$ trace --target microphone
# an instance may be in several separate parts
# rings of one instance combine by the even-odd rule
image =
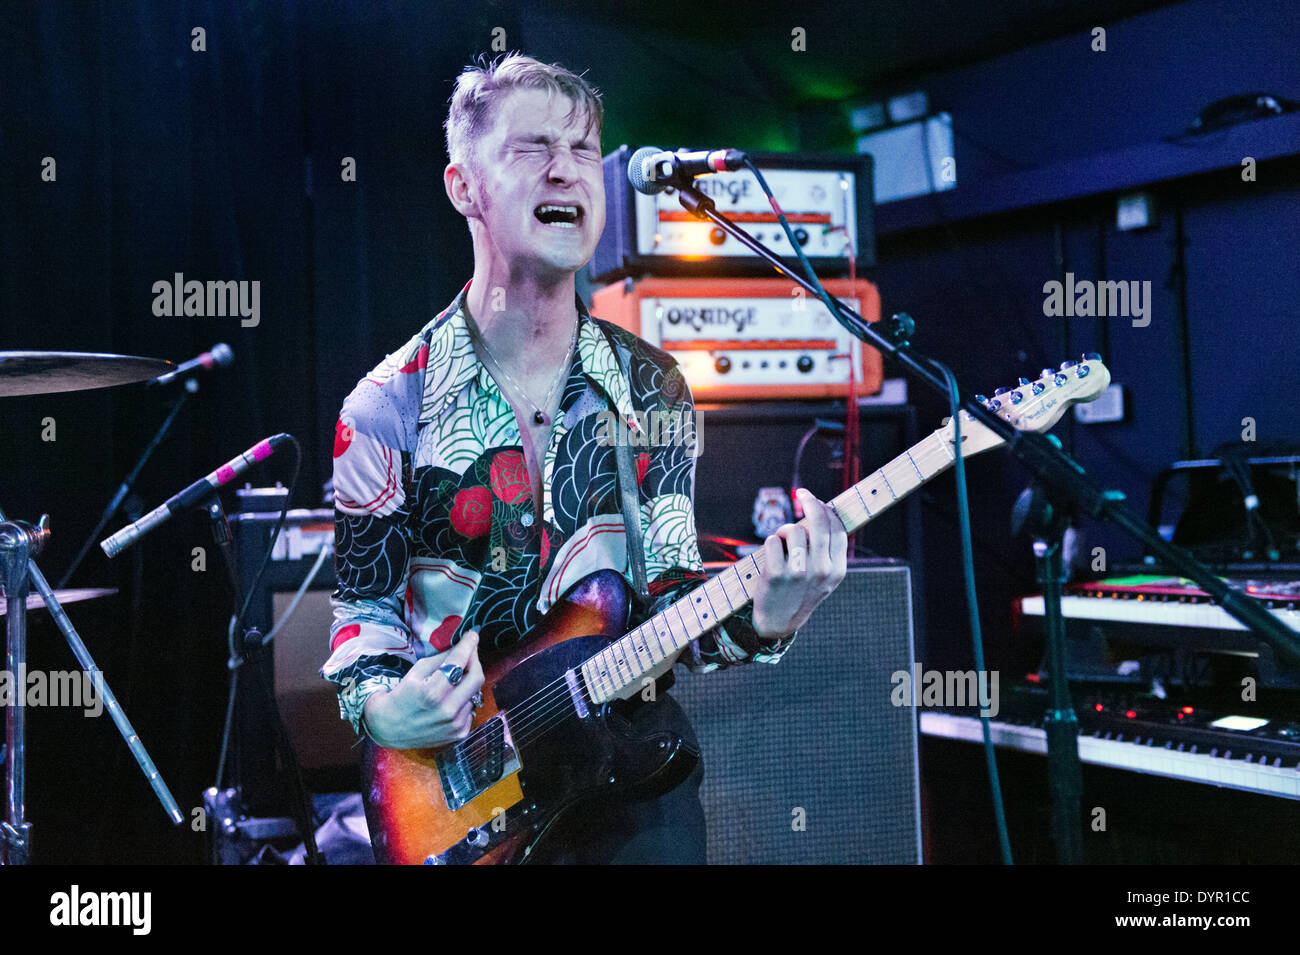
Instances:
[[[141,518],[102,541],[100,545],[110,559],[134,543],[142,536],[181,512],[199,503],[213,491],[232,481],[253,464],[270,456],[278,446],[293,439],[287,433],[281,433],[264,440],[194,483]]]
[[[146,384],[150,387],[165,385],[170,383],[180,377],[187,376],[193,371],[200,369],[211,369],[218,366],[226,367],[233,363],[233,351],[226,343],[218,343],[211,350],[183,363],[170,372],[151,380]]]
[[[691,185],[694,179],[700,176],[741,169],[748,158],[744,152],[732,149],[671,152],[648,146],[638,150],[630,157],[627,175],[630,183],[637,191],[647,195],[657,194],[670,187],[684,188]]]

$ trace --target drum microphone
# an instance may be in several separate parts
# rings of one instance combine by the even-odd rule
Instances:
[[[198,504],[214,491],[227,484],[253,464],[270,456],[279,445],[292,440],[291,435],[280,433],[262,441],[172,497],[149,513],[101,542],[101,547],[110,559],[134,543],[142,536],[181,512]]]
[[[627,174],[630,183],[637,191],[647,195],[656,195],[670,187],[687,188],[699,176],[742,169],[748,159],[746,153],[733,149],[670,152],[648,145],[638,150],[630,157]]]
[[[180,377],[187,376],[192,372],[200,369],[209,370],[215,367],[226,367],[233,363],[233,351],[226,343],[217,343],[211,350],[183,363],[172,371],[151,380],[146,384],[150,387],[166,385]]]

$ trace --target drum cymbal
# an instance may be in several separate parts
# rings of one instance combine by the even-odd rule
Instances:
[[[152,379],[176,368],[172,363],[164,360],[120,355],[70,352],[0,352],[0,397],[31,395],[87,390]]]
[[[83,601],[116,594],[117,590],[113,588],[83,588],[75,589],[54,590],[54,594],[60,605]],[[26,604],[28,610],[44,609],[45,605],[44,599],[37,593],[30,593],[27,597]],[[0,595],[0,617],[7,614],[7,599]]]

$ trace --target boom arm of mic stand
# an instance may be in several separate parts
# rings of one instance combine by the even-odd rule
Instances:
[[[1082,467],[1045,436],[1034,432],[1021,432],[972,397],[961,394],[961,405],[971,416],[1007,441],[1008,450],[1066,497],[1078,503],[1092,518],[1111,522],[1198,585],[1227,612],[1295,663],[1300,663],[1300,638],[1251,598],[1231,588],[1186,551],[1165,540],[1122,505],[1123,495],[1103,490],[1088,477]],[[827,292],[836,320],[856,337],[880,351],[882,355],[903,367],[914,378],[926,383],[948,397],[948,384],[914,357],[909,346],[891,342],[873,329],[860,314]],[[716,204],[694,187],[677,189],[680,204],[698,218],[708,219],[772,265],[781,274],[821,299],[818,287],[786,265],[780,257],[716,210]]]

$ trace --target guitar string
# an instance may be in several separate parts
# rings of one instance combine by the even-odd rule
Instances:
[[[522,739],[527,736],[531,727],[540,719],[544,719],[548,714],[550,706],[556,702],[567,704],[572,699],[566,677],[561,676],[510,709],[510,723],[512,736]],[[679,599],[590,658],[573,669],[580,671],[589,662],[638,632],[642,632],[643,640],[647,631],[654,633],[658,628],[650,625],[656,620],[665,616],[680,603],[689,603],[689,597],[715,581],[708,581]],[[687,637],[680,647],[676,645],[677,636],[670,622],[663,632],[673,636],[673,649],[666,652],[664,658],[679,651],[710,628],[696,614],[696,619],[701,628],[696,634]],[[455,745],[461,748],[472,745],[483,740],[487,734],[488,721],[464,740]],[[630,653],[625,652],[616,656],[630,674],[634,672],[628,658],[637,659],[634,651]],[[738,606],[733,606],[732,612],[750,602],[748,597]],[[647,672],[648,668],[632,676],[633,680]],[[762,568],[756,559],[756,569],[761,574]],[[649,640],[644,640],[646,647],[650,645]],[[688,635],[691,628],[685,628]]]
[[[879,514],[953,465],[957,450],[948,448],[941,431],[937,431],[850,488],[859,499],[862,508],[855,505],[848,490],[830,502],[842,518],[849,515],[854,526],[850,533],[855,532]],[[510,715],[511,739],[519,744],[532,741],[571,718],[569,686],[565,677],[559,677],[509,710],[496,715]],[[481,753],[486,750],[488,733],[494,729],[495,716],[451,749],[462,764],[467,758],[473,765],[477,760],[473,750],[477,748]],[[902,460],[906,456],[920,479],[906,488],[901,495],[896,492],[887,473],[891,468],[903,468]],[[867,505],[861,490],[881,480],[892,497],[873,513]],[[605,649],[602,653],[626,639],[669,610],[676,609],[680,618],[679,604],[685,601],[690,608],[689,596],[698,591],[692,591]],[[762,574],[763,555],[761,551],[752,555],[756,569]],[[925,473],[921,466],[922,461],[929,467],[932,458],[938,458],[932,471]],[[594,659],[599,653],[573,669],[580,670]],[[590,700],[590,690],[584,678],[579,690],[586,689]],[[1022,414],[1028,414],[1033,402],[1020,409]],[[685,642],[690,643],[709,628],[705,628]],[[625,651],[622,662],[631,671]],[[881,489],[877,486],[870,489],[873,496]],[[711,582],[707,582],[697,589],[703,590]],[[723,596],[730,600],[723,585]],[[910,484],[910,475],[903,469]],[[1074,401],[1062,405],[1062,410]],[[471,780],[476,773],[476,769],[471,772]],[[976,422],[967,421],[972,427]]]
[[[517,748],[539,738],[571,715],[571,699],[567,680],[561,676],[509,710],[511,736]],[[487,762],[488,737],[494,720],[490,720],[454,747],[458,761],[467,761],[475,771]],[[891,504],[901,499],[951,465],[952,459],[941,443],[920,450],[923,441],[918,443],[918,454],[912,454],[913,462],[930,466],[932,457],[939,457],[938,467],[927,476],[917,468],[923,480],[909,488],[900,496],[895,496]],[[906,454],[895,459],[854,487],[859,488],[878,478],[885,478],[886,488],[891,486],[884,472],[892,465],[899,466]],[[867,512],[864,505],[861,515],[851,515],[855,523],[861,518],[863,524],[887,508],[882,507],[875,512]],[[857,511],[850,499],[842,505],[837,497],[833,503],[840,511]],[[689,597],[697,591],[692,591],[655,617],[664,614],[682,601],[690,605]],[[618,641],[634,634],[651,621],[647,621],[641,628],[635,628]],[[754,554],[756,566],[763,554],[760,550]],[[698,634],[688,639],[687,643],[699,638]],[[590,659],[574,669],[581,669]],[[631,671],[624,656],[623,663]],[[760,575],[763,567],[757,566]]]
[[[533,741],[561,722],[570,712],[571,697],[566,677],[560,677],[543,687],[511,709],[509,724],[516,747]],[[900,495],[895,495],[890,504],[902,499],[952,464],[952,458],[942,442],[918,441],[915,455],[911,449],[854,486],[860,488],[877,478],[883,478],[887,487],[891,487],[885,471],[892,466],[901,466],[901,459],[910,456],[921,480]],[[453,748],[458,761],[468,760],[473,765],[485,763],[494,716]],[[842,512],[858,511],[846,492],[831,503]],[[863,504],[861,515],[852,514],[854,522],[861,521],[855,531],[886,507],[869,513]],[[930,458],[939,458],[938,467],[927,476],[920,468],[921,463],[930,464]],[[689,603],[694,590],[655,616],[662,616],[682,602]],[[647,621],[641,627],[635,628],[610,646],[614,646],[651,622]],[[763,551],[753,553],[756,568],[761,575],[763,567],[758,565]],[[579,670],[599,653],[574,669]],[[690,643],[705,631],[685,641]],[[622,662],[631,671],[624,654]],[[842,497],[847,499],[844,504],[838,503]],[[552,719],[558,712],[560,720]],[[919,447],[928,443],[932,446],[924,448]]]
[[[557,711],[564,715],[570,712],[572,700],[567,680],[563,675],[511,708],[509,723],[512,737],[520,746],[537,738],[554,724],[549,718]],[[458,759],[477,760],[489,744],[488,737],[492,721],[489,720],[456,746]],[[698,591],[693,590],[666,608],[573,669],[579,671],[593,659],[639,631],[644,631],[654,620],[664,616],[679,603],[689,603],[689,597]],[[683,648],[709,629],[696,615],[697,622],[703,627],[693,636],[689,636],[680,647],[676,646],[677,637],[669,624],[666,632],[673,634],[674,648],[665,654],[665,658]],[[635,651],[615,655],[635,680],[649,669],[635,675],[628,658],[635,658]],[[756,570],[762,575],[761,554],[755,554]],[[702,589],[712,582],[707,582],[696,589]],[[748,597],[740,606],[750,603]],[[589,687],[587,702],[591,702]],[[540,723],[547,724],[538,729]]]
[[[571,715],[571,699],[566,681],[560,678],[513,708],[511,724],[512,739],[521,745],[538,738]],[[487,738],[491,721],[480,730],[457,745],[457,758],[470,764],[471,772],[476,773],[487,761],[486,751],[488,744]],[[937,469],[929,477],[934,476],[952,462],[946,451],[939,450],[942,456]],[[932,454],[922,452],[921,461],[929,467]],[[689,594],[680,600],[689,604]],[[914,490],[919,483],[906,491],[904,496]],[[636,633],[634,628],[626,637]]]
[[[561,677],[509,710],[511,735],[518,745],[523,745],[541,736],[556,724],[555,716],[566,717],[572,712],[569,688],[566,679]],[[490,721],[457,746],[457,759],[466,760],[477,770],[486,760]],[[664,615],[679,602],[689,603],[692,592],[646,622],[641,627],[635,628],[617,642],[647,628],[653,620]],[[666,656],[681,649],[700,635],[696,635],[688,638],[681,647],[675,646]],[[633,672],[625,654],[617,654],[627,671]],[[761,574],[763,561],[759,553],[755,559],[756,570]],[[740,606],[751,602],[747,598]],[[667,633],[674,633],[669,626]]]
[[[862,513],[851,515],[855,532],[876,516],[951,466],[956,456],[947,447],[941,432],[935,432],[852,487],[862,502]],[[565,718],[568,714],[568,704],[571,700],[567,680],[561,676],[512,708],[511,736],[523,743],[537,738],[558,723],[549,717],[558,711]],[[464,740],[453,747],[458,759],[475,761],[474,748],[487,749],[487,737],[494,720],[490,720]],[[877,479],[882,480],[891,494],[891,500],[873,513],[868,509],[860,490]],[[888,478],[887,471],[891,468],[903,468],[902,458],[907,458],[920,480],[905,489],[901,496],[896,492]],[[831,502],[837,511],[845,513],[858,511],[847,491]],[[666,614],[667,610],[676,608],[683,602],[690,606],[689,596],[697,592],[693,590],[656,616]],[[935,468],[927,474],[921,468],[922,461],[929,467],[932,458],[938,458]],[[755,565],[761,576],[762,570],[759,561],[763,556],[761,550],[753,555]],[[650,621],[611,644],[611,647],[645,627]],[[690,643],[709,628],[705,628],[685,642]],[[625,652],[621,660],[631,673]],[[599,653],[574,669],[580,669]],[[707,582],[697,589],[702,590],[711,582]],[[872,488],[873,496],[880,488]],[[724,585],[723,596],[727,597]]]

